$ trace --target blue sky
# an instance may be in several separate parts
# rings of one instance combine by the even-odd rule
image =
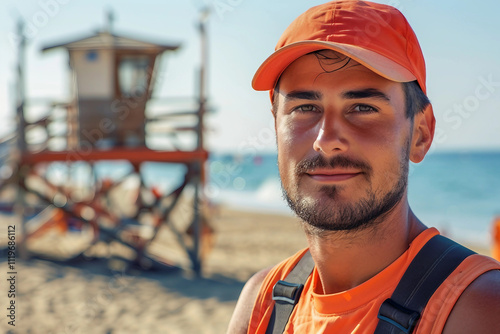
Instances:
[[[212,5],[212,14],[208,23],[209,41],[209,87],[210,101],[217,111],[207,119],[210,130],[207,140],[209,148],[218,151],[248,152],[255,149],[275,150],[268,94],[264,92],[254,92],[250,86],[251,77],[260,64],[273,50],[280,35],[293,19],[308,8],[324,1],[206,0],[176,1],[88,0],[4,0],[0,6],[0,89],[0,132],[6,132],[12,125],[6,121],[13,116],[12,88],[14,81],[15,52],[13,36],[18,18],[23,17],[30,32],[27,59],[27,91],[29,97],[64,99],[68,96],[68,75],[66,54],[61,49],[41,55],[41,47],[86,35],[104,26],[106,9],[113,8],[116,18],[115,31],[120,34],[145,37],[153,40],[179,42],[183,46],[178,52],[165,57],[163,64],[163,79],[157,86],[156,97],[191,96],[195,94],[195,71],[199,63],[199,42],[196,25],[199,9],[206,5]],[[438,130],[433,150],[500,150],[500,44],[499,40],[500,22],[497,18],[500,8],[500,2],[493,0],[474,1],[430,0],[392,0],[379,2],[393,4],[403,12],[417,34],[427,62],[428,92],[434,106]]]

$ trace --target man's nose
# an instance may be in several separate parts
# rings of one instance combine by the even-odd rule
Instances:
[[[344,152],[348,149],[348,142],[344,135],[344,130],[340,120],[335,121],[335,120],[325,118],[322,122],[319,129],[315,140],[313,145],[314,151],[321,152],[325,155],[333,155]]]

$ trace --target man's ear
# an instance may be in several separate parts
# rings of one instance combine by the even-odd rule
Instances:
[[[410,160],[415,163],[421,162],[424,158],[430,147],[432,143],[434,134],[435,126],[435,119],[433,113],[432,106],[429,104],[423,112],[421,112],[414,116],[412,142],[410,154]]]

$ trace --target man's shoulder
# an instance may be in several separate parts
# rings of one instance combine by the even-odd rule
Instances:
[[[258,272],[251,277],[246,283],[243,288],[229,324],[227,333],[236,334],[242,334],[247,333],[247,329],[251,318],[254,304],[263,281],[268,274],[272,270],[272,266]]]
[[[266,283],[270,286],[274,284],[276,281],[285,279],[290,272],[297,264],[306,253],[307,253],[308,249],[306,248],[296,253],[292,256],[275,265],[261,270],[255,274],[249,279],[245,285],[244,289],[246,289],[249,291],[253,291],[255,296],[256,297],[264,282],[268,278]],[[252,301],[252,305],[255,300],[255,297]]]
[[[451,312],[445,327],[443,333],[452,333],[456,334],[465,333],[492,333],[498,330],[498,314],[500,314],[500,270],[491,270],[481,275],[477,278],[467,287],[458,300]]]
[[[245,287],[252,290],[256,292],[255,295],[256,295],[266,277],[271,271],[274,267],[275,266],[272,266],[267,268],[263,269],[256,273],[246,282]]]
[[[294,255],[286,259],[277,265],[266,268],[254,274],[246,283],[243,288],[229,324],[228,333],[246,333],[252,314],[255,303],[266,277],[271,274],[273,277],[269,283],[272,284],[274,280],[278,280],[284,278],[306,252],[306,249],[298,252]]]

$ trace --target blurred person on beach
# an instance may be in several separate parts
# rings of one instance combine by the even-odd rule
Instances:
[[[500,261],[500,215],[496,216],[493,222],[492,235],[492,257],[497,260]]]
[[[228,329],[228,333],[274,333],[276,302],[273,298],[273,288],[277,282],[286,278],[305,254],[310,254],[314,267],[298,292],[299,297],[285,321],[284,333],[373,333],[379,324],[379,308],[392,294],[406,270],[419,251],[439,232],[434,228],[429,228],[414,215],[408,203],[407,192],[409,161],[418,163],[423,160],[433,141],[435,121],[431,104],[426,95],[426,75],[424,58],[415,34],[404,16],[391,6],[362,1],[342,1],[338,0],[311,8],[296,19],[281,36],[275,51],[257,70],[252,83],[253,89],[270,92],[277,138],[278,162],[284,198],[302,222],[309,247],[271,268],[264,269],[253,276],[243,288]],[[466,257],[433,293],[416,323],[413,333],[499,333],[500,295],[500,263],[483,255],[473,254]]]

